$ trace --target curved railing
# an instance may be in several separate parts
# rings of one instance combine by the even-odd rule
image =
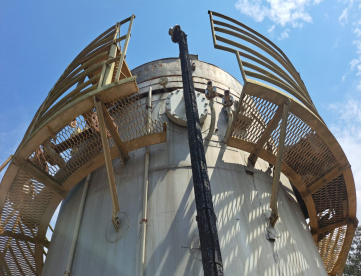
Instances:
[[[50,246],[45,234],[53,214],[60,202],[75,185],[92,171],[105,163],[105,148],[109,148],[110,160],[119,156],[123,163],[128,159],[128,152],[150,145],[166,141],[166,127],[159,122],[147,117],[146,107],[141,103],[135,78],[131,74],[124,59],[127,49],[133,22],[135,15],[113,26],[98,37],[83,50],[66,69],[36,113],[2,180],[0,187],[0,211],[1,215],[0,236],[0,269],[7,275],[42,275],[44,247]],[[120,36],[120,27],[129,22],[128,32],[124,36]],[[107,137],[107,144],[102,143],[101,135]],[[106,130],[102,132],[101,124],[106,125]],[[102,116],[98,115],[100,101]],[[119,43],[124,40],[123,46]]]
[[[209,11],[214,47],[235,54],[240,68],[244,83],[242,94],[235,112],[231,136],[227,142],[227,145],[250,152],[249,160],[252,165],[259,157],[267,161],[285,174],[290,180],[298,197],[299,202],[309,220],[310,229],[327,271],[331,275],[341,275],[345,264],[357,224],[356,211],[356,195],[354,182],[350,166],[342,149],[319,115],[299,74],[287,57],[273,42],[240,22],[218,13]],[[282,120],[283,113],[285,122],[285,136],[281,137]],[[281,156],[281,167],[277,168],[277,156]],[[283,151],[278,153],[279,143],[283,143]]]

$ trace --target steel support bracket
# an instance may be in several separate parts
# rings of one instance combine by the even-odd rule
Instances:
[[[272,210],[270,217],[270,222],[273,227],[274,227],[279,217],[278,212],[277,203],[279,186],[279,182],[281,170],[283,155],[284,146],[286,135],[287,121],[291,102],[288,100],[283,106],[282,115],[282,119],[280,131],[279,141],[277,153],[277,156],[273,178],[272,194],[271,197],[270,207]]]

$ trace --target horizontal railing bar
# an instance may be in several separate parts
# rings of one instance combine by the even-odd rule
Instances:
[[[294,90],[294,88],[288,85],[284,82],[283,81],[279,81],[279,78],[275,79],[266,75],[257,73],[252,71],[246,70],[245,71],[246,75],[252,77],[260,79],[268,82],[275,85],[291,94],[296,98],[301,97],[301,102],[305,102],[304,105],[305,103],[308,107],[309,103],[304,99],[303,100],[303,96],[298,93],[298,92]]]
[[[272,61],[263,55],[252,49],[246,46],[241,44],[225,38],[220,36],[216,35],[217,40],[239,48],[246,51],[263,60],[269,64],[275,67],[277,67],[281,70],[284,71],[280,68]],[[311,100],[310,104],[312,102]],[[305,96],[304,94],[303,97]]]
[[[58,109],[71,98],[75,96],[77,93],[81,93],[81,91],[82,89],[99,80],[100,76],[100,73],[99,73],[93,77],[82,84],[78,86],[72,91],[65,96],[58,102],[45,113],[44,114],[43,116],[47,116],[50,114],[51,114]]]
[[[224,19],[229,21],[235,24],[240,26],[245,29],[259,37],[269,44],[281,54],[290,64],[294,69],[294,67],[293,65],[288,58],[280,48],[270,40],[261,34],[244,24],[232,18],[216,12],[212,12],[213,15]]]
[[[304,88],[303,94],[304,93],[309,96],[307,90],[304,85],[304,84],[297,71],[290,67],[289,64],[274,51],[266,46],[246,36],[230,30],[218,27],[215,27],[215,31],[221,32],[232,36],[237,37],[252,44],[261,49],[267,53],[280,63],[300,86]],[[252,49],[250,47],[245,46],[243,47],[248,47],[247,48],[243,50],[250,49]]]
[[[91,67],[85,70],[81,73],[77,75],[66,83],[63,87],[61,87],[53,97],[49,103],[43,108],[46,110],[60,97],[63,93],[79,81],[84,77],[88,76],[88,75],[102,67],[105,62],[106,61],[102,61]]]
[[[275,79],[281,82],[283,82],[285,83],[294,89],[301,94],[302,94],[302,89],[301,91],[298,85],[292,85],[295,83],[290,83],[286,80],[283,80],[277,76],[270,72],[258,66],[251,63],[245,62],[247,61],[242,61],[242,62],[244,66],[259,72],[267,76]]]

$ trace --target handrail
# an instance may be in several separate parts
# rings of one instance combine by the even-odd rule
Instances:
[[[268,121],[264,124],[254,119],[249,127],[249,131],[242,131],[249,126],[240,119],[235,121],[232,126],[232,134],[227,145],[250,152],[249,165],[254,164],[258,157],[263,159],[276,166],[275,171],[281,171],[291,180],[293,185],[299,192],[307,208],[310,220],[311,233],[329,274],[334,275],[343,271],[347,255],[357,223],[356,215],[356,195],[354,182],[349,164],[345,155],[340,146],[319,115],[303,82],[293,65],[285,54],[271,41],[264,36],[238,21],[219,13],[209,11],[214,48],[235,54],[237,59],[244,83],[242,95],[235,113],[235,117],[245,118],[266,117]],[[284,139],[280,138],[280,127],[276,125],[280,118],[280,108],[287,101],[291,101],[289,116],[283,120],[288,121]],[[272,199],[273,216],[269,217],[273,225],[277,216],[276,194],[278,189],[273,186]],[[276,105],[272,109],[273,118],[265,113],[265,105],[270,103]],[[324,251],[332,239],[332,252]],[[284,150],[280,153],[275,150],[277,145],[284,146]],[[339,203],[347,197],[347,205]],[[241,44],[244,42],[251,43],[251,47]],[[354,224],[344,223],[346,221],[356,221]],[[220,36],[219,33],[227,34],[227,38]],[[329,215],[323,213],[330,208]],[[237,42],[232,40],[228,37],[236,38]],[[274,183],[278,183],[278,179],[274,179]],[[225,20],[220,22],[217,18]],[[244,61],[241,57],[249,60]]]

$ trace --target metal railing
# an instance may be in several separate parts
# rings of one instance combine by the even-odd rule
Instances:
[[[356,211],[356,195],[354,182],[350,166],[342,149],[319,115],[306,88],[299,74],[285,54],[272,41],[240,22],[219,13],[209,11],[214,48],[235,54],[244,83],[243,90],[234,114],[230,138],[226,141],[228,145],[250,152],[249,161],[249,166],[253,166],[259,157],[267,161],[275,167],[274,179],[270,205],[272,212],[269,219],[271,224],[275,224],[278,217],[277,208],[277,186],[280,171],[286,175],[300,195],[299,200],[304,201],[309,216],[311,232],[327,271],[331,275],[341,275],[343,270],[357,224]]]
[[[108,161],[119,156],[125,164],[129,151],[166,141],[166,127],[156,120],[149,120],[149,132],[145,123],[148,119],[146,109],[141,102],[137,85],[125,61],[125,57],[130,39],[134,15],[108,29],[93,41],[72,61],[51,90],[35,115],[22,141],[14,155],[7,169],[0,185],[0,269],[6,275],[42,275],[44,247],[49,247],[49,242],[46,238],[46,232],[53,214],[61,201],[76,184],[92,171],[104,164],[104,149],[106,149]],[[119,28],[129,22],[127,33],[121,37]],[[100,103],[102,109],[96,108],[96,100]],[[122,47],[120,41],[125,41]]]

